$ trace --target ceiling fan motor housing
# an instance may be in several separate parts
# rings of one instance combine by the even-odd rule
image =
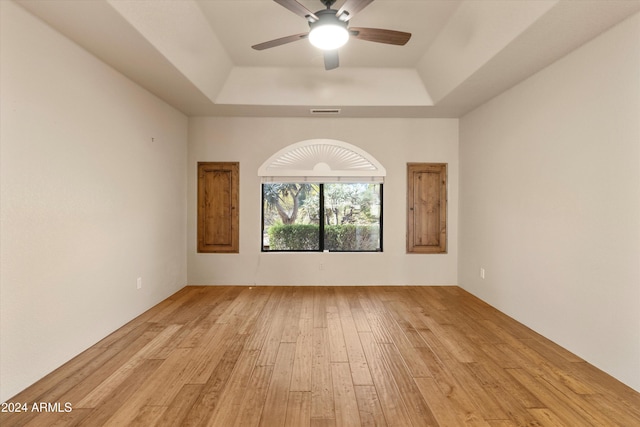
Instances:
[[[347,22],[342,20],[337,17],[337,11],[333,9],[324,9],[314,13],[318,18],[318,20],[313,22],[308,22],[311,30],[319,26],[328,25],[334,25],[342,27],[346,29],[348,24]]]
[[[325,5],[328,9],[337,1],[335,0],[321,0],[322,4]]]

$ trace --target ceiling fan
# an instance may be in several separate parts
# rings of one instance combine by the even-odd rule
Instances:
[[[338,11],[331,7],[337,0],[320,0],[326,8],[314,13],[310,11],[296,0],[273,0],[277,3],[298,15],[303,17],[308,21],[310,29],[309,33],[301,33],[280,38],[251,46],[256,50],[262,50],[308,38],[312,45],[324,50],[324,61],[326,70],[336,69],[339,65],[338,48],[344,45],[351,36],[361,40],[394,45],[405,45],[411,37],[411,33],[383,29],[356,27],[348,28],[348,21],[357,13],[374,1],[372,0],[347,0]]]

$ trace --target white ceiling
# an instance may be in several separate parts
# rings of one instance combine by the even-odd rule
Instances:
[[[322,54],[305,40],[259,52],[249,47],[258,43],[289,35],[307,32],[309,28],[307,21],[272,1],[239,0],[233,1],[214,0],[198,2],[204,14],[232,59],[233,63],[241,66],[308,67],[323,68]],[[411,32],[413,37],[406,46],[400,47],[357,40],[353,40],[340,51],[341,66],[350,67],[414,67],[460,3],[460,0],[436,1],[400,1],[376,0],[350,20],[350,26],[380,28]],[[313,12],[324,8],[319,0],[301,0],[300,3]],[[334,4],[334,10],[344,1]]]
[[[546,66],[617,23],[640,10],[639,0],[376,0],[350,20],[350,26],[392,29],[413,33],[407,46],[392,46],[353,39],[340,50],[340,69],[325,72],[321,53],[304,40],[262,51],[252,50],[250,45],[309,30],[305,20],[270,0],[16,0],[25,8],[120,72],[188,115],[309,116],[312,107],[340,108],[343,117],[458,117]],[[312,12],[323,8],[319,0],[299,0]],[[344,1],[338,0],[333,9],[339,8]]]

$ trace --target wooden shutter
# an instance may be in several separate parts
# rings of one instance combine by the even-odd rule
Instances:
[[[215,253],[239,253],[239,248],[239,162],[198,162],[198,252]]]
[[[447,253],[447,231],[446,227],[447,207],[447,164],[441,163],[407,163],[408,178],[407,187],[408,191],[407,206],[407,253]]]

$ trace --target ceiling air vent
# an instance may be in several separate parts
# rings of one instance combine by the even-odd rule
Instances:
[[[336,115],[340,114],[341,110],[342,109],[336,108],[313,108],[309,110],[312,115]]]

